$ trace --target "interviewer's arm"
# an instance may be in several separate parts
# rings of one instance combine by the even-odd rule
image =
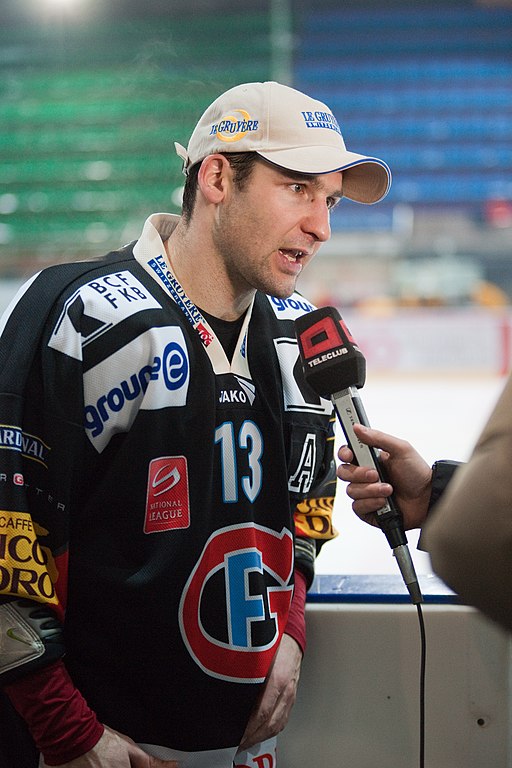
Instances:
[[[506,629],[512,632],[512,379],[509,379],[478,441],[468,463],[459,468],[439,502],[434,508],[424,529],[422,538],[431,557],[434,570],[466,602],[478,608]]]

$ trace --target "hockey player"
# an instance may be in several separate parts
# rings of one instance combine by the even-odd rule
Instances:
[[[50,267],[25,285],[6,315],[0,345],[0,408],[2,472],[0,526],[0,671],[5,691],[30,731],[44,766],[135,768],[175,764],[190,767],[275,766],[275,735],[285,726],[295,695],[305,641],[305,593],[313,577],[315,553],[334,534],[331,517],[335,485],[331,404],[311,392],[300,371],[293,320],[314,307],[295,292],[296,280],[330,235],[329,213],[343,196],[365,204],[378,201],[387,193],[391,174],[383,161],[347,151],[336,120],[327,106],[283,85],[268,82],[240,85],[221,95],[200,118],[186,149],[177,145],[186,177],[182,216],[152,214],[137,241],[98,260]]]

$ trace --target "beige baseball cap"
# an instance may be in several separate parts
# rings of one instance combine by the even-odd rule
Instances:
[[[190,167],[212,154],[230,152],[256,152],[262,157],[279,166],[295,172],[317,175],[338,171],[343,171],[343,196],[357,202],[371,204],[382,200],[390,189],[391,173],[387,164],[380,159],[351,152],[346,149],[339,125],[331,110],[324,104],[295,89],[272,81],[240,84],[220,95],[205,111],[193,131],[187,149],[175,142],[176,152],[184,161],[183,172],[187,173]]]

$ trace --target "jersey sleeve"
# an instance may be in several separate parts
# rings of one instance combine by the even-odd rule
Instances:
[[[74,467],[79,458],[75,450],[76,441],[60,402],[62,395],[54,388],[54,381],[63,373],[58,369],[61,361],[48,354],[47,341],[53,304],[49,300],[56,287],[52,275],[43,272],[22,289],[2,320],[3,329],[0,342],[0,624],[6,639],[0,649],[0,681],[7,682],[54,662],[64,653],[60,625],[64,614],[67,574],[69,493],[73,482]],[[66,387],[81,387],[71,368],[66,374]],[[46,312],[38,311],[48,305]]]
[[[305,497],[296,504],[294,512],[295,536],[295,557],[296,567],[306,576],[307,588],[311,586],[314,576],[315,559],[325,542],[336,537],[338,533],[333,524],[333,514],[336,485],[336,477],[334,457],[334,416],[329,420],[323,458],[320,470],[311,488]]]
[[[313,311],[316,307],[297,292],[287,299],[267,297],[274,317],[275,326],[273,330],[274,344],[282,389],[282,402],[284,413],[284,428],[289,473],[288,488],[295,535],[295,567],[303,573],[309,589],[313,579],[315,559],[323,544],[338,535],[332,521],[336,483],[334,456],[334,432],[335,420],[331,401],[318,395],[305,379],[296,336],[295,320],[306,312]]]

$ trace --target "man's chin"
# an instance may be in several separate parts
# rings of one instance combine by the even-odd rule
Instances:
[[[296,281],[294,281],[293,284],[286,286],[276,286],[273,291],[267,291],[268,294],[273,296],[279,299],[287,299],[291,297],[294,293],[296,289]]]

